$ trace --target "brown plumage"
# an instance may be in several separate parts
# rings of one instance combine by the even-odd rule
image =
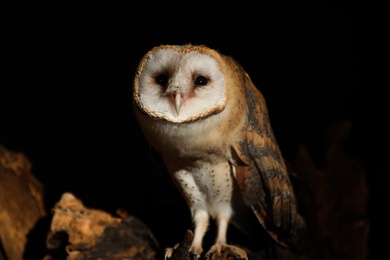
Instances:
[[[272,130],[264,97],[252,82],[245,70],[233,59],[205,46],[194,46],[189,44],[181,46],[166,45],[155,47],[146,54],[140,63],[135,76],[133,89],[135,112],[141,128],[150,144],[161,156],[172,179],[182,194],[190,209],[195,226],[193,242],[190,251],[199,258],[203,251],[202,242],[207,229],[210,217],[216,220],[218,229],[216,240],[206,256],[218,253],[225,247],[237,253],[242,260],[247,257],[245,251],[227,244],[226,237],[228,225],[235,216],[239,216],[243,205],[252,209],[259,222],[275,241],[288,248],[296,243],[305,229],[305,222],[299,214],[293,189],[284,160]]]

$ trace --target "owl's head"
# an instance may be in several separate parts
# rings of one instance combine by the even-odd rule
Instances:
[[[169,45],[162,45],[152,49],[144,56],[139,65],[134,80],[134,91],[133,96],[136,107],[143,113],[151,117],[168,121],[174,123],[182,123],[189,122],[221,112],[225,108],[226,100],[226,80],[224,75],[222,58],[218,52],[204,46],[185,45],[181,46]]]

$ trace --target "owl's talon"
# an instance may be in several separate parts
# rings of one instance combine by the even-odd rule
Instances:
[[[199,255],[193,252],[191,253],[190,254],[190,259],[193,260],[197,260],[201,257]]]
[[[235,260],[248,260],[248,257],[246,256],[241,256],[240,254],[236,253],[234,255]]]
[[[166,248],[165,251],[164,260],[167,260],[171,258],[174,251],[175,250],[179,247],[180,244],[179,243],[175,244],[173,247],[169,248]]]
[[[164,260],[167,260],[171,258],[173,252],[173,248],[166,248],[165,251]]]

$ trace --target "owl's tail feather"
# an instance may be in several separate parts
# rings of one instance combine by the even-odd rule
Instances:
[[[289,225],[289,229],[282,228],[275,225],[265,223],[265,217],[259,214],[256,206],[252,206],[252,210],[253,209],[259,221],[271,238],[278,244],[283,247],[288,249],[297,254],[304,254],[309,248],[310,244],[310,240],[308,236],[308,232],[305,220],[297,212],[292,214]]]

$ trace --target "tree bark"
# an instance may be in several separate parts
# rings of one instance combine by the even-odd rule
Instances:
[[[14,260],[25,259],[24,256],[28,234],[42,217],[46,216],[43,197],[44,189],[40,182],[36,180],[31,171],[31,165],[28,159],[21,153],[12,152],[1,146],[0,147],[0,244],[0,255],[5,259],[10,259]]]

